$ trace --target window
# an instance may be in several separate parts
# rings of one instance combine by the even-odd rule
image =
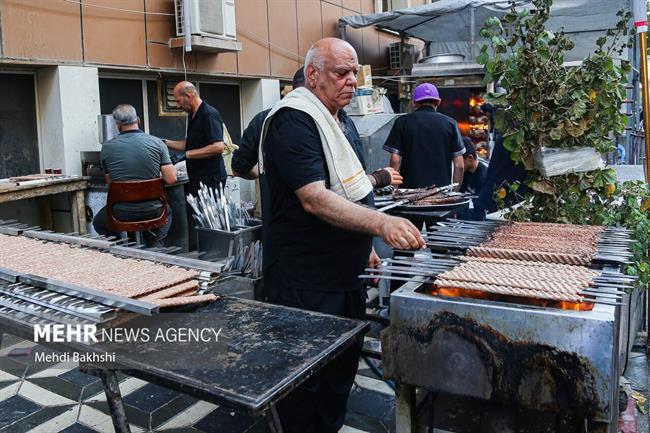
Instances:
[[[375,8],[377,13],[403,9],[411,7],[410,0],[376,0],[375,4]]]
[[[101,114],[112,114],[113,109],[118,105],[123,104],[129,104],[134,107],[141,121],[140,128],[146,132],[148,127],[144,111],[143,80],[139,79],[101,78],[99,80],[100,106]]]
[[[0,178],[31,174],[40,172],[40,163],[36,109],[35,78],[33,74],[8,74],[0,73],[0,92],[3,96],[5,103],[0,105]]]

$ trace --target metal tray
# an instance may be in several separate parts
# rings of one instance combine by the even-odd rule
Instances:
[[[462,201],[454,203],[437,204],[427,205],[417,205],[409,204],[401,206],[395,209],[407,211],[439,211],[452,210],[461,207],[467,206],[471,201],[470,197]]]

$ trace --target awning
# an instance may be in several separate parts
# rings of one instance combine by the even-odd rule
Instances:
[[[430,43],[431,54],[450,53],[457,53],[465,55],[465,61],[471,61],[475,57],[483,40],[478,34],[486,19],[495,16],[502,17],[509,9],[508,1],[500,0],[440,0],[433,3],[417,7],[382,13],[343,17],[338,21],[353,28],[372,26],[398,32],[408,37],[414,37]],[[616,13],[621,7],[630,10],[630,0],[555,0],[551,10],[551,17],[547,26],[552,30],[563,28],[576,45],[566,60],[570,61],[584,59],[595,47],[595,42],[598,37],[604,35],[605,30],[615,26],[618,21]],[[532,2],[528,0],[516,0],[517,8],[532,8]]]

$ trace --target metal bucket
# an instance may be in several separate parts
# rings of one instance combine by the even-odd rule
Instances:
[[[255,241],[261,240],[261,220],[250,220],[248,226],[238,226],[238,229],[234,231],[226,231],[200,227],[196,227],[198,238],[198,251],[205,254],[201,258],[205,260],[215,260],[226,258],[235,254],[242,245],[247,245]]]

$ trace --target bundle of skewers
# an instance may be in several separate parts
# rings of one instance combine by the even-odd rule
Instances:
[[[368,268],[362,278],[420,282],[432,285],[434,294],[493,299],[526,299],[539,305],[581,310],[593,308],[594,303],[619,305],[624,292],[633,289],[636,277],[592,268],[598,262],[619,265],[628,263],[632,258],[630,232],[623,228],[549,223],[477,222],[449,219],[422,233],[431,251],[418,252],[414,257],[399,257],[385,260],[379,269]]]
[[[440,187],[433,186],[411,190],[403,190],[397,189],[392,192],[392,197],[378,197],[374,200],[379,207],[378,211],[382,212],[399,207],[408,207],[444,205],[466,202],[473,197],[471,194],[454,192],[453,189],[459,184],[451,184],[446,186]]]
[[[393,194],[394,201],[408,200],[412,206],[422,206],[457,203],[473,197],[470,193],[459,193],[451,191],[458,184],[453,184],[446,187],[438,188],[437,192],[435,187],[424,188],[416,190],[396,190]],[[428,193],[435,191],[432,195]]]
[[[248,213],[242,208],[241,203],[234,201],[230,195],[225,192],[221,184],[218,189],[209,187],[200,182],[200,188],[197,193],[197,198],[188,193],[187,200],[193,211],[193,217],[199,227],[229,231],[233,231],[237,230],[238,226],[245,226],[249,221]]]
[[[384,260],[380,268],[366,268],[367,273],[359,277],[366,279],[382,279],[429,284],[433,287],[432,293],[443,295],[482,298],[493,295],[497,299],[529,299],[548,303],[552,306],[557,303],[569,303],[580,309],[591,309],[594,303],[600,303],[608,305],[620,305],[624,292],[632,288],[636,278],[618,273],[612,273],[580,266],[534,261],[461,256],[454,256],[432,253],[428,255],[421,254],[415,257],[403,257]]]
[[[615,227],[546,223],[487,221],[479,222],[455,220],[451,219],[432,227],[423,234],[429,248],[438,251],[460,251],[469,256],[521,260],[539,261],[575,265],[588,265],[593,261],[621,264],[626,264],[631,261],[633,254],[630,247],[634,240],[630,238],[630,233],[627,229]]]
[[[256,279],[262,276],[262,245],[260,241],[255,241],[247,245],[240,244],[235,255],[228,258],[223,268],[223,272],[229,274],[239,274],[251,278]]]

